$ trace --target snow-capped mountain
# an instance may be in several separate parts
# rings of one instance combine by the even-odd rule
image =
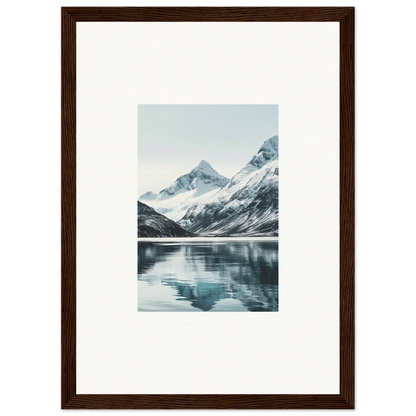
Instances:
[[[157,194],[154,193],[149,191],[142,195],[139,199],[142,200],[153,200],[157,198]]]
[[[164,189],[158,194],[151,192],[147,192],[140,197],[138,201],[144,201],[158,212],[172,220],[177,221],[183,217],[190,206],[206,197],[206,195],[216,191],[228,183],[229,179],[216,172],[208,162],[202,160],[192,171],[176,179],[171,185]]]
[[[189,207],[185,215],[177,221],[182,227],[192,232],[202,235],[233,235],[256,236],[261,235],[278,236],[278,205],[279,183],[278,136],[274,136],[263,143],[258,152],[231,180],[215,193],[209,195],[202,201],[198,201]]]
[[[207,161],[203,161],[189,173],[180,177],[172,184],[157,195],[151,192],[144,193],[139,199],[152,207],[159,213],[174,221],[185,230],[201,236],[278,236],[279,204],[279,159],[278,136],[276,135],[265,141],[257,153],[240,171],[229,180],[214,170]]]
[[[276,135],[266,140],[260,148],[258,152],[250,161],[246,166],[253,166],[258,168],[262,167],[270,161],[274,160],[279,157],[278,136]]]
[[[152,208],[138,201],[137,202],[137,225],[138,237],[193,237],[192,233],[185,230],[173,221],[158,213]]]
[[[172,184],[168,187],[162,190],[158,195],[158,199],[162,200],[170,198],[184,192],[195,190],[196,192],[194,196],[201,195],[216,188],[219,188],[228,182],[228,179],[221,175],[213,169],[209,163],[203,160],[190,172],[180,177]]]

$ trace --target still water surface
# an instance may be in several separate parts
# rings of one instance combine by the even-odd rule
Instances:
[[[138,311],[144,311],[271,311],[278,311],[278,241],[216,241],[207,242],[195,241],[148,242],[138,241]]]

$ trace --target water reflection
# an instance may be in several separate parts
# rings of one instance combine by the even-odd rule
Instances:
[[[278,241],[168,242],[147,242],[139,241],[138,246],[138,311],[278,311]]]

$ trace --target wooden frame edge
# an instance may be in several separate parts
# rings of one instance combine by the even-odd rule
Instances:
[[[63,409],[75,395],[76,391],[76,32],[75,21],[63,8],[61,14],[62,23],[61,32],[61,156],[61,272],[61,405]]]
[[[354,7],[249,7],[149,7],[139,8],[107,7],[61,7],[61,25],[61,128],[62,140],[61,155],[62,159],[61,236],[62,259],[61,268],[61,300],[62,304],[61,323],[61,409],[353,409],[355,405],[354,396],[354,327],[355,323],[354,306],[354,142]],[[76,394],[76,111],[76,22],[89,21],[151,21],[332,21],[340,23],[340,394],[336,395],[137,395],[86,395]]]

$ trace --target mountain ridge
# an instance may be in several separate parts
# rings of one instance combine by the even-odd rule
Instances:
[[[261,235],[278,236],[278,220],[279,172],[278,149],[278,136],[273,136],[264,142],[255,156],[235,175],[231,178],[229,182],[213,195],[205,200],[205,205],[195,204],[190,206],[187,212],[177,223],[191,232],[197,232],[201,235],[214,236],[218,235],[241,236],[257,236]]]
[[[180,177],[172,184],[163,190],[153,199],[148,202],[156,211],[164,215],[175,222],[184,229],[202,236],[278,236],[279,206],[278,202],[279,192],[279,159],[278,134],[263,142],[258,151],[241,170],[230,179],[225,178],[213,169],[209,163],[204,160],[189,173]],[[206,189],[199,183],[199,188],[204,190],[198,195],[197,177],[205,178],[205,172],[210,178],[219,176],[223,185],[216,188],[211,186]],[[151,198],[154,194],[149,192],[141,196],[144,200],[148,193]]]
[[[209,185],[213,188],[217,187],[217,188],[221,187],[228,182],[229,179],[219,174],[206,160],[201,160],[199,164],[186,174],[180,176],[171,184],[167,187],[163,189],[157,194],[149,191],[139,197],[139,200],[146,199],[154,200],[155,199],[162,200],[170,198],[184,192],[194,190],[198,193],[199,188],[204,187],[204,184]]]
[[[144,201],[158,212],[164,215],[173,221],[177,221],[184,216],[189,206],[199,200],[206,197],[206,195],[219,189],[224,185],[228,183],[229,179],[219,174],[206,160],[201,160],[199,164],[186,174],[179,177],[170,185],[162,190],[157,195],[151,192],[147,192],[140,197],[138,201]]]

